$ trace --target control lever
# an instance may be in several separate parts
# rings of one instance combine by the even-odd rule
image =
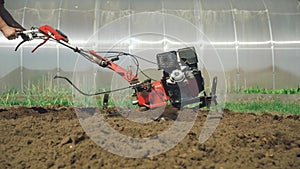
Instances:
[[[45,38],[43,42],[36,46],[32,51],[32,53],[36,51],[36,50],[47,42],[50,38],[50,36],[49,36]]]

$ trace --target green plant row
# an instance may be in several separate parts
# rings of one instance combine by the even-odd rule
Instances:
[[[270,90],[265,88],[255,87],[254,87],[244,90],[244,93],[249,94],[300,94],[300,86],[296,87],[298,88],[282,89]]]
[[[300,113],[300,104],[290,103],[283,103],[279,101],[274,101],[272,102],[228,102],[225,104],[225,108],[237,112],[252,112],[263,113],[267,112],[280,113],[291,114],[295,114],[299,115]]]
[[[80,94],[74,94],[71,88],[61,89],[63,88],[57,89],[50,89],[52,88],[42,90],[32,85],[31,88],[21,93],[17,90],[11,90],[0,94],[0,106],[47,106],[51,105],[68,106],[103,106],[103,97],[102,95],[91,97],[87,97]],[[113,106],[132,107],[136,106],[132,106],[130,98],[123,97],[113,103],[113,99],[109,99],[108,105]],[[101,92],[105,89],[100,89]]]
[[[38,91],[34,89],[32,89],[32,90],[21,93],[19,91],[13,90],[3,93],[0,97],[0,105],[3,106],[41,106],[56,105],[69,106],[73,105],[72,99],[68,99],[71,94],[70,92],[66,90],[62,90],[58,91],[56,90],[52,90]]]
[[[51,89],[41,90],[33,86],[30,90],[26,90],[25,92],[21,93],[17,90],[13,90],[5,92],[0,95],[0,106],[47,106],[51,105],[68,106],[102,106],[103,97],[101,95],[96,97],[88,97],[80,95],[74,95],[71,88],[65,89]],[[228,102],[225,104],[225,108],[238,112],[275,112],[296,114],[300,114],[300,104],[291,104],[283,103],[279,101],[275,101],[271,102]],[[127,97],[124,97],[116,101],[109,99],[109,105],[112,106],[125,107],[129,107],[134,108],[131,103],[131,99]]]

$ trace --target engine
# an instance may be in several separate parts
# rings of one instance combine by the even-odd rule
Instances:
[[[171,99],[169,99],[173,106],[180,107],[181,101],[184,100],[188,100],[198,96],[200,92],[204,90],[204,82],[202,77],[201,72],[198,68],[198,60],[196,52],[194,47],[188,47],[186,48],[180,49],[177,51],[173,51],[157,54],[158,69],[163,70],[163,76],[161,80],[167,95]]]
[[[198,96],[200,92],[204,90],[204,82],[202,77],[201,72],[198,68],[198,61],[196,52],[194,47],[189,47],[181,49],[177,51],[172,51],[168,52],[160,53],[156,55],[159,70],[162,70],[163,74],[161,80],[152,82],[148,80],[143,83],[135,88],[135,92],[134,96],[137,97],[137,101],[133,102],[141,107],[154,108],[166,105],[169,101],[173,106],[180,108],[181,106],[182,100],[189,100],[194,98]]]

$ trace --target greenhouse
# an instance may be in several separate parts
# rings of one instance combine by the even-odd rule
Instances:
[[[78,0],[26,0],[22,1],[12,0],[5,1],[5,7],[20,24],[29,29],[33,26],[49,25],[60,30],[69,36],[70,43],[87,49],[100,50],[119,50],[133,53],[149,60],[154,60],[156,53],[180,48],[184,46],[197,46],[199,60],[204,62],[199,64],[204,69],[208,69],[208,75],[221,74],[226,80],[227,91],[238,91],[256,86],[269,89],[294,88],[300,86],[300,1],[296,0],[186,0],[89,0],[82,1]],[[87,84],[99,84],[101,88],[110,85],[114,78],[109,71],[103,70],[90,63],[72,51],[55,43],[48,43],[34,53],[30,51],[40,42],[31,42],[24,45],[15,53],[15,48],[21,39],[8,41],[1,33],[0,38],[1,59],[0,68],[0,85],[1,91],[16,89],[23,91],[33,85],[42,88],[47,88],[56,84],[61,85],[66,83],[58,81],[53,84],[52,77],[58,74],[70,77],[78,83]],[[158,69],[153,65],[148,65],[141,61],[140,69]],[[130,68],[130,61],[121,59],[121,65]]]

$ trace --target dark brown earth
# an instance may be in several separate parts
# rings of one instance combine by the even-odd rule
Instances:
[[[202,126],[208,113],[204,111],[199,111],[197,119],[192,129],[184,139],[176,146],[165,153],[152,157],[135,159],[122,157],[106,151],[93,142],[85,133],[80,124],[73,108],[57,107],[12,107],[8,108],[0,108],[0,128],[1,132],[0,139],[0,169],[9,168],[205,168],[209,169],[244,168],[300,168],[300,116],[293,115],[265,114],[247,113],[247,114],[225,111],[219,125],[211,137],[205,143],[199,144],[198,139]],[[157,121],[142,125],[129,121],[120,116],[118,117],[106,117],[108,122],[116,129],[128,135],[145,137],[154,134],[153,130],[161,131],[173,124],[173,121]]]

